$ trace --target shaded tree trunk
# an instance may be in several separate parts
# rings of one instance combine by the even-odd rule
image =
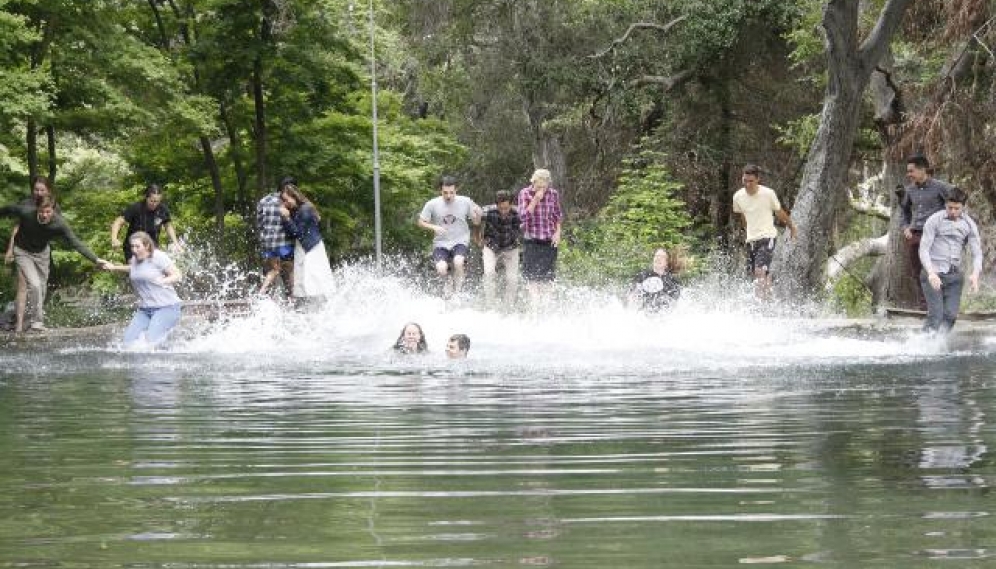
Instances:
[[[542,103],[531,100],[526,100],[525,108],[534,140],[532,152],[534,168],[544,168],[550,170],[554,187],[561,191],[567,191],[567,166],[560,140],[556,134],[549,131],[545,126],[546,114]]]
[[[254,62],[252,78],[252,86],[254,106],[254,136],[256,183],[256,197],[260,198],[266,194],[267,182],[266,158],[267,152],[267,139],[265,113],[265,103],[262,74],[263,68],[261,57],[257,56]]]
[[[775,284],[781,293],[791,295],[816,291],[823,280],[828,244],[835,221],[837,208],[845,194],[847,172],[858,126],[858,113],[863,93],[877,64],[884,56],[890,40],[911,0],[889,0],[882,9],[875,27],[863,43],[858,44],[859,0],[829,0],[825,4],[822,23],[827,51],[828,81],[821,118],[814,143],[809,153],[792,216],[799,229],[799,236],[795,240],[784,239],[776,249],[771,271],[782,276]]]
[[[33,118],[29,118],[26,122],[26,143],[27,159],[29,171],[29,179],[34,180],[38,175],[38,159],[37,136],[37,123]]]
[[[48,178],[53,185],[56,183],[57,169],[57,160],[56,137],[55,129],[53,125],[50,124],[45,127],[46,132],[48,155]]]

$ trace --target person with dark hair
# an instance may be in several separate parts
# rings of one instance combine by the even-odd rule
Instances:
[[[301,300],[315,300],[322,301],[333,292],[334,282],[329,260],[319,228],[320,215],[314,206],[295,184],[286,184],[280,191],[281,204],[280,213],[283,226],[287,233],[296,240],[295,244],[293,278],[293,298]]]
[[[30,206],[37,206],[41,200],[48,197],[55,198],[51,182],[45,176],[35,176],[32,181],[31,190],[31,195],[23,200],[19,205]],[[24,275],[18,268],[17,273],[17,281],[15,297],[15,314],[24,314],[27,300],[27,287]],[[19,231],[19,226],[15,225],[11,233],[5,256],[5,264],[10,264],[15,261],[15,245],[16,237]],[[56,213],[60,210],[56,204]],[[17,330],[16,319],[14,326]]]
[[[163,189],[157,184],[150,184],[145,188],[143,200],[130,204],[114,221],[111,226],[111,242],[113,247],[121,247],[122,243],[119,237],[120,228],[127,222],[128,226],[123,247],[124,256],[126,261],[130,260],[132,253],[128,240],[132,234],[142,231],[148,234],[158,246],[160,230],[165,229],[171,240],[171,246],[177,250],[182,250],[182,246],[176,235],[169,209],[163,201]]]
[[[498,264],[502,265],[504,273],[504,297],[507,308],[513,306],[516,299],[518,281],[521,231],[521,221],[516,208],[512,204],[512,196],[510,192],[503,190],[496,192],[495,203],[484,207],[482,211],[482,221],[476,233],[477,244],[482,248],[483,282],[486,302],[490,307],[494,303],[497,284],[496,272]]]
[[[924,223],[919,246],[919,255],[922,266],[920,281],[927,302],[927,318],[923,327],[927,332],[949,331],[955,323],[959,311],[964,278],[961,268],[962,255],[966,245],[971,248],[973,270],[969,277],[971,293],[978,292],[983,257],[980,234],[976,222],[963,210],[967,196],[960,188],[952,187],[945,192],[945,209],[932,214]]]
[[[143,340],[152,347],[160,346],[179,321],[181,313],[181,302],[173,286],[182,279],[182,274],[167,254],[156,248],[155,243],[147,233],[139,231],[129,237],[129,246],[133,253],[127,265],[108,264],[108,270],[129,273],[130,281],[138,299],[138,306],[129,325],[124,332],[123,341],[126,347],[135,345]]]
[[[392,348],[396,352],[407,355],[414,354],[419,354],[427,352],[427,341],[420,325],[414,322],[408,322],[402,329]]]
[[[471,235],[468,219],[476,226],[481,221],[481,209],[469,197],[457,195],[457,179],[445,175],[440,181],[439,186],[440,195],[426,202],[419,216],[417,225],[434,233],[432,257],[438,275],[444,279],[443,292],[444,298],[461,291],[465,275],[465,263],[469,248]],[[453,272],[452,281],[449,276],[451,262]]]
[[[933,177],[929,161],[922,155],[909,156],[906,165],[906,175],[909,183],[905,186],[901,201],[903,235],[906,243],[911,272],[916,283],[918,308],[927,310],[925,291],[921,285],[922,264],[919,251],[925,222],[929,217],[945,208],[945,196],[952,186]]]
[[[282,204],[279,193],[287,186],[298,186],[295,178],[288,176],[282,179],[274,192],[259,200],[256,211],[256,218],[259,244],[266,272],[259,292],[264,295],[279,275],[283,285],[285,294],[288,299],[293,296],[294,240],[287,232],[283,224],[280,211]]]
[[[671,307],[679,299],[681,292],[681,286],[675,274],[681,271],[683,263],[679,254],[670,255],[665,248],[657,248],[654,253],[651,268],[640,272],[634,279],[629,297],[630,304],[648,312],[658,312]]]
[[[761,299],[766,299],[770,295],[771,279],[769,268],[772,259],[778,233],[774,223],[773,215],[790,229],[790,238],[796,237],[797,229],[790,216],[782,207],[775,191],[760,184],[760,167],[748,163],[742,170],[742,181],[744,185],[733,195],[733,212],[739,214],[746,230],[746,242],[748,258],[748,271],[755,281],[755,295]]]
[[[26,315],[30,330],[44,331],[44,304],[50,267],[50,242],[57,237],[63,239],[78,252],[89,260],[103,268],[107,266],[107,262],[99,258],[77,237],[58,211],[54,199],[50,196],[46,196],[33,205],[10,205],[0,208],[0,217],[14,217],[18,219],[19,230],[15,238],[14,255],[19,271],[23,276],[26,284],[26,301],[23,309],[19,304],[17,311],[15,330],[19,332],[23,331]]]
[[[453,334],[448,341],[445,350],[446,354],[449,359],[464,359],[467,357],[470,346],[470,338],[465,334]]]

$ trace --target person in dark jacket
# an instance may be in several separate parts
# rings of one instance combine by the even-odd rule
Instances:
[[[280,195],[282,206],[280,210],[281,219],[287,233],[295,239],[293,296],[297,299],[324,299],[332,293],[334,283],[329,261],[319,228],[320,214],[294,183],[283,186]]]
[[[649,312],[657,312],[669,308],[679,299],[681,292],[681,286],[675,275],[680,269],[681,262],[679,256],[669,254],[665,248],[659,248],[655,250],[651,268],[640,272],[633,280],[630,296],[630,304]]]

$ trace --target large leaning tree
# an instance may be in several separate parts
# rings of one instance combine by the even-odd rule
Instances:
[[[888,0],[880,11],[875,25],[864,41],[859,38],[860,0],[828,0],[825,4],[821,23],[827,54],[828,81],[818,131],[808,154],[792,216],[799,229],[796,239],[785,239],[776,249],[772,271],[780,276],[775,286],[784,294],[818,291],[823,283],[830,238],[839,204],[847,197],[847,174],[854,142],[858,130],[863,94],[877,66],[886,54],[891,38],[899,27],[906,10],[913,0]]]

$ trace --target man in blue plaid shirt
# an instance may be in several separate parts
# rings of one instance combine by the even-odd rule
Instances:
[[[285,177],[280,182],[276,191],[262,198],[257,205],[257,227],[260,246],[266,272],[259,294],[265,294],[279,275],[284,285],[284,291],[287,298],[291,298],[293,290],[294,246],[293,240],[287,233],[283,226],[280,211],[281,206],[280,193],[286,185],[297,185],[296,179],[292,177]]]

